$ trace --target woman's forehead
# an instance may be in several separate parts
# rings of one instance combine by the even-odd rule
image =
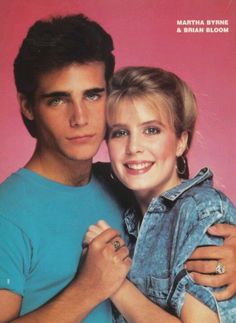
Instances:
[[[125,115],[131,109],[133,112],[133,114],[140,114],[144,114],[148,111],[153,114],[163,123],[170,123],[172,126],[172,120],[169,105],[165,97],[157,94],[153,95],[145,95],[125,96],[121,98],[112,104],[109,104],[107,110],[107,116],[108,122],[115,117]]]

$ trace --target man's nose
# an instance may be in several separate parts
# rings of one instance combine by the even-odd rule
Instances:
[[[70,116],[70,126],[73,127],[79,127],[84,126],[88,124],[88,116],[86,106],[83,102],[74,102],[71,107]]]

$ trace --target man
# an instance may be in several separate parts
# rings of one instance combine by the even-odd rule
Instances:
[[[111,306],[108,299],[120,286],[125,278],[130,266],[128,251],[118,232],[122,232],[121,208],[102,180],[103,175],[97,177],[104,167],[98,165],[96,171],[92,173],[92,158],[96,153],[104,136],[105,126],[105,115],[106,85],[113,72],[114,67],[113,46],[111,37],[96,23],[81,15],[54,18],[48,21],[38,21],[30,29],[15,60],[14,69],[18,98],[24,122],[32,136],[36,137],[36,147],[32,157],[25,166],[6,180],[0,188],[0,322],[79,322],[112,322]],[[103,218],[118,230],[108,230],[90,245],[85,258],[79,266],[83,236],[89,225]],[[169,322],[178,322],[170,314],[163,314],[169,316]],[[196,267],[201,268],[202,263],[198,263]],[[164,311],[160,309],[160,318]],[[192,262],[190,267],[195,268]]]
[[[98,304],[107,299],[114,290],[118,288],[126,275],[130,264],[127,247],[123,247],[116,251],[111,243],[103,246],[99,252],[88,254],[81,272],[77,274],[83,236],[90,224],[102,217],[109,218],[118,230],[122,233],[121,210],[114,199],[91,173],[92,158],[96,153],[104,136],[105,124],[104,110],[106,95],[106,84],[114,69],[113,45],[110,36],[98,25],[81,16],[54,19],[48,22],[38,22],[32,27],[23,43],[15,62],[14,69],[19,101],[23,118],[31,134],[36,137],[36,148],[32,157],[25,167],[14,174],[0,187],[0,199],[0,234],[1,238],[0,257],[1,268],[0,281],[0,321],[8,321],[18,316],[31,312],[55,297],[46,307],[45,314],[40,312],[37,317],[42,321],[69,322],[82,319]],[[88,322],[94,322],[94,316],[100,322],[111,322],[111,311],[109,301],[99,305],[88,318]],[[111,263],[101,275],[100,263],[106,252],[119,258],[119,263]],[[109,231],[102,242],[107,242],[113,239],[123,244],[116,231]],[[95,267],[93,263],[95,257],[99,258]],[[59,303],[60,311],[54,316],[56,310]],[[107,288],[102,280],[106,280]],[[109,283],[109,276],[113,279]],[[65,291],[58,295],[66,287]]]

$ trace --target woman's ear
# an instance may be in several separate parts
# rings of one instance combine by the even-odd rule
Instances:
[[[34,120],[33,112],[31,107],[28,101],[24,95],[20,93],[17,93],[17,98],[20,106],[21,112],[24,116],[25,117],[29,120]]]
[[[182,156],[188,147],[187,148],[188,142],[188,135],[187,131],[183,131],[178,139],[177,147],[176,152],[176,157],[178,157]]]

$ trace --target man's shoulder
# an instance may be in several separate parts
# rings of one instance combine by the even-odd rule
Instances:
[[[39,189],[40,185],[35,185],[35,183],[30,177],[28,173],[22,168],[17,171],[9,176],[5,181],[0,184],[0,213],[7,214],[13,216],[16,214],[23,213],[23,210],[27,207],[33,207],[34,202],[38,197]],[[41,198],[40,202],[41,204],[42,200]]]
[[[11,196],[15,193],[22,193],[22,189],[25,184],[24,180],[22,180],[22,178],[20,175],[20,170],[18,170],[18,171],[12,174],[3,181],[0,185],[0,192],[1,200],[3,196]]]
[[[26,184],[22,177],[21,179],[20,172],[18,171],[14,173],[13,173],[0,184],[0,215],[5,217],[5,219],[12,220],[16,218],[19,213],[23,210],[23,204],[25,200],[27,200],[25,193],[25,190]]]

